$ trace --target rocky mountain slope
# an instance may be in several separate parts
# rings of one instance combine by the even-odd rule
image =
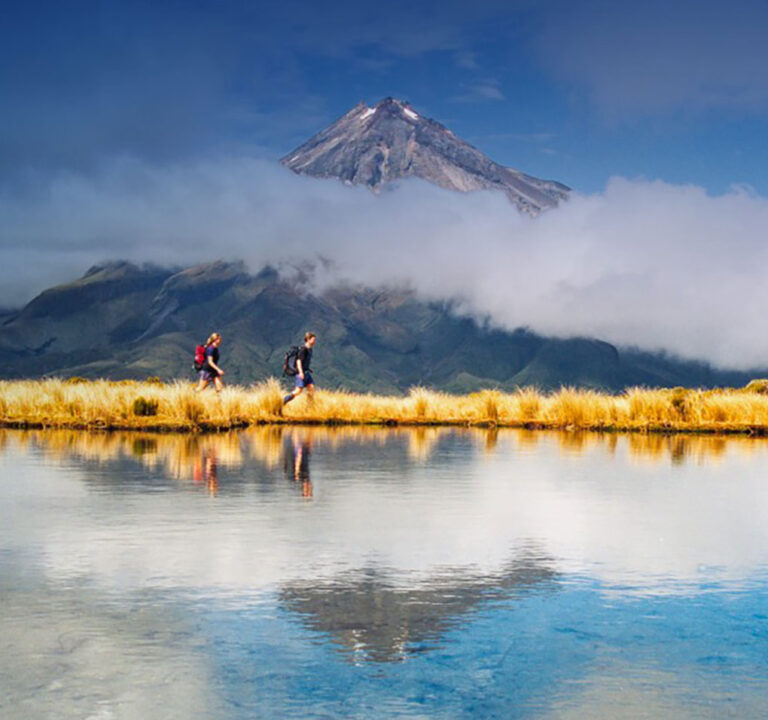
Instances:
[[[561,183],[535,178],[518,170],[497,164],[439,123],[417,113],[408,103],[388,97],[372,108],[362,102],[335,122],[283,158],[282,163],[298,173],[325,178],[337,178],[350,184],[365,185],[375,190],[392,181],[409,177],[418,177],[448,189],[465,192],[490,189],[502,191],[522,210],[534,215],[568,197],[569,188]]]
[[[229,382],[248,383],[281,373],[284,351],[310,328],[320,335],[315,355],[316,379],[322,387],[397,393],[418,384],[461,393],[487,387],[512,388],[520,384],[549,388],[570,385],[616,390],[632,385],[693,386],[742,385],[758,373],[729,372],[660,355],[616,348],[598,340],[581,338],[557,339],[543,337],[522,329],[507,333],[455,313],[450,303],[423,302],[411,291],[342,286],[316,294],[308,293],[302,279],[287,281],[269,266],[252,275],[243,265],[218,262],[176,271],[121,262],[95,266],[77,281],[46,290],[20,311],[2,318],[0,378],[19,378],[45,375],[126,378],[194,379],[191,367],[194,346],[215,329],[223,334],[222,359]]]

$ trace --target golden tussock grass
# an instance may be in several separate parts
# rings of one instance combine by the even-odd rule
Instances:
[[[273,378],[250,387],[228,387],[218,396],[210,389],[198,394],[189,383],[86,381],[67,381],[56,379],[0,382],[0,425],[27,427],[68,427],[102,429],[175,430],[224,430],[260,424],[302,423],[313,424],[403,425],[448,425],[606,430],[768,433],[768,383],[756,380],[744,389],[705,390],[633,388],[617,395],[567,387],[547,394],[527,387],[510,393],[492,389],[466,395],[453,395],[416,387],[404,396],[385,396],[319,390],[312,399],[304,395],[283,407],[281,384]]]

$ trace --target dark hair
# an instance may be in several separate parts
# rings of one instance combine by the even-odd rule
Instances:
[[[315,333],[309,331],[305,333],[304,340],[306,342],[313,338],[317,337]]]

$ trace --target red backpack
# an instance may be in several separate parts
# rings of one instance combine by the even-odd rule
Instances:
[[[195,349],[193,366],[196,371],[200,371],[203,369],[205,362],[205,353],[206,349],[205,345],[197,345]]]

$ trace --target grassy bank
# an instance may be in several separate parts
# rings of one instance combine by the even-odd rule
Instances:
[[[0,425],[8,427],[55,427],[199,431],[231,429],[256,424],[281,423],[428,425],[461,425],[631,431],[734,432],[768,434],[768,381],[755,381],[745,388],[720,390],[654,389],[634,388],[617,395],[566,388],[547,394],[526,388],[509,394],[491,390],[459,396],[415,388],[406,396],[373,396],[319,390],[313,403],[303,396],[283,408],[281,386],[274,378],[249,388],[229,387],[219,396],[209,390],[198,395],[189,383],[173,384],[105,381],[79,382],[50,379],[35,381],[0,381]]]

